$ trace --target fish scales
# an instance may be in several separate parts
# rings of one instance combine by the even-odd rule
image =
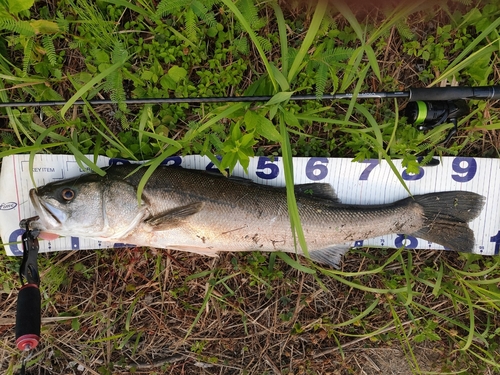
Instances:
[[[205,202],[204,209],[187,219],[183,225],[188,228],[190,240],[199,245],[203,244],[212,249],[220,251],[236,251],[261,249],[267,251],[279,249],[285,251],[295,251],[288,214],[286,195],[283,189],[273,188],[226,178],[217,175],[193,173],[188,170],[179,170],[164,168],[158,176],[158,184],[146,185],[143,195],[150,204],[153,217],[169,209],[200,201]],[[408,215],[407,205],[394,205],[361,210],[357,207],[347,207],[331,202],[300,196],[297,200],[301,221],[308,245],[311,251],[336,243],[343,243],[360,239],[375,237],[400,230],[405,226],[416,231],[422,224],[421,215]],[[165,246],[176,246],[174,237],[171,243],[165,243],[162,232],[148,238],[137,238],[137,232],[127,238],[130,243],[161,243]],[[138,178],[129,181],[134,185],[138,184]],[[415,212],[419,207],[414,207]]]
[[[302,249],[296,249],[288,213],[286,190],[258,184],[239,178],[228,178],[217,174],[172,167],[159,167],[149,179],[143,191],[141,205],[137,203],[136,190],[145,168],[133,173],[138,166],[111,166],[104,177],[88,175],[64,181],[51,183],[30,192],[30,197],[40,219],[37,225],[40,230],[59,235],[68,235],[95,238],[102,240],[189,251],[212,256],[221,251],[248,251],[252,250],[297,252],[302,253]],[[484,197],[472,192],[447,192],[427,194],[403,199],[389,204],[364,206],[346,205],[338,201],[330,185],[318,183],[297,186],[296,199],[302,226],[310,255],[314,259],[337,266],[341,256],[353,242],[393,233],[412,234],[458,251],[471,251],[474,244],[474,236],[467,224],[479,214],[484,203]]]

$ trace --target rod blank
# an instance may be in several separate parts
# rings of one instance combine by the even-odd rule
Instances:
[[[364,92],[360,93],[355,97],[359,99],[384,98],[407,98],[411,101],[441,101],[461,99],[478,99],[483,100],[496,99],[500,99],[500,86],[484,86],[480,87],[451,87],[421,88],[411,89],[407,91],[379,92]],[[177,104],[182,103],[195,104],[210,103],[233,102],[268,102],[273,96],[241,96],[239,97],[205,97],[183,98],[151,98],[129,99],[124,100],[123,103],[130,104]],[[64,106],[68,101],[40,101],[38,102],[8,102],[0,103],[0,108],[13,107],[33,107],[56,106]],[[351,99],[355,95],[351,93],[336,93],[338,94],[324,95],[319,98],[314,95],[292,95],[289,99],[294,101],[317,100],[332,100]],[[101,100],[88,100],[90,101],[79,100],[75,101],[72,105],[83,105],[87,103],[93,106],[108,104],[117,104],[117,102],[109,99]]]

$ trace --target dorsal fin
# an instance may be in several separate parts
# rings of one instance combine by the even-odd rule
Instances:
[[[330,184],[326,183],[307,183],[305,184],[301,184],[295,185],[295,193],[302,196],[315,198],[326,199],[332,201],[336,203],[341,203],[337,196],[334,189]]]

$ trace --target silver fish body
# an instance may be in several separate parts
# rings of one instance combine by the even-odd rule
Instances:
[[[290,227],[285,189],[261,185],[237,178],[228,178],[216,174],[171,167],[159,167],[149,179],[143,191],[140,205],[137,199],[137,187],[145,169],[132,173],[138,166],[111,166],[104,177],[92,174],[49,184],[30,191],[30,198],[40,219],[37,223],[38,229],[63,236],[79,236],[108,241],[188,251],[212,256],[221,251],[248,251],[252,250],[298,252]],[[332,188],[327,184],[297,185],[296,196],[302,225],[310,257],[316,260],[336,266],[353,241],[367,239],[393,233],[413,235],[437,243],[454,250],[468,252],[474,247],[474,236],[467,223],[480,214],[485,198],[475,193],[458,191],[434,193],[411,197],[390,204],[371,206],[344,205],[338,201]]]

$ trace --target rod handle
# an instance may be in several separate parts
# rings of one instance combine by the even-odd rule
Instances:
[[[32,349],[36,347],[40,341],[41,323],[41,296],[39,288],[36,284],[25,284],[19,291],[17,302],[16,321],[15,334],[16,332],[16,345],[19,350],[23,351]]]
[[[409,101],[444,101],[462,99],[481,99],[485,100],[492,99],[500,99],[500,86],[495,86],[465,87],[456,86],[458,87],[446,87],[424,88],[413,88],[409,90],[410,92]]]

